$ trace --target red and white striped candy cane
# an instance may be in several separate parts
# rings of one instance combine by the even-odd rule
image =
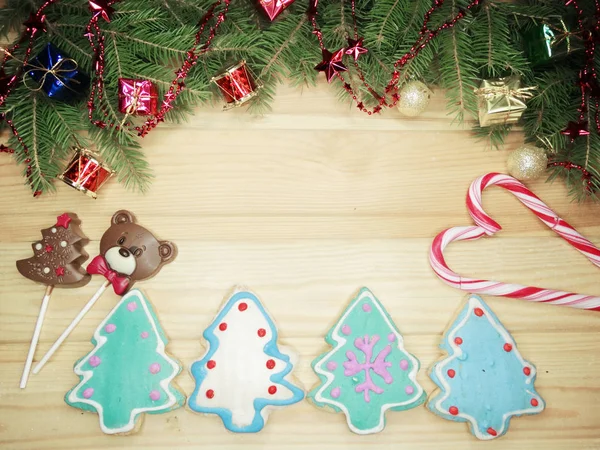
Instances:
[[[600,249],[579,233],[570,225],[555,213],[532,192],[516,179],[504,174],[490,173],[475,180],[470,187],[466,199],[468,210],[476,225],[450,228],[437,235],[433,241],[430,253],[430,264],[437,275],[446,283],[456,288],[470,292],[523,299],[531,301],[570,306],[576,308],[600,311],[600,297],[589,296],[554,290],[508,283],[463,277],[450,269],[445,260],[443,253],[448,244],[455,241],[473,240],[492,235],[501,230],[501,226],[484,211],[481,204],[482,192],[489,186],[497,185],[511,192],[545,224],[585,256],[595,265],[600,267]]]

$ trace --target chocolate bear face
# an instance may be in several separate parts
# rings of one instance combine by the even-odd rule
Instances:
[[[178,251],[172,242],[158,240],[150,231],[136,223],[134,215],[128,211],[122,210],[115,213],[111,222],[111,226],[104,234],[100,242],[100,253],[105,259],[110,268],[114,271],[129,278],[131,283],[152,277],[159,272],[163,265],[173,261]]]

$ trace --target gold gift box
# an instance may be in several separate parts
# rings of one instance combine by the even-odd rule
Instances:
[[[519,76],[511,76],[503,78],[482,80],[480,87],[476,91],[479,101],[478,105],[480,126],[485,127],[493,125],[517,123],[527,107],[524,101],[532,96],[531,90],[536,88],[521,88],[521,82]]]

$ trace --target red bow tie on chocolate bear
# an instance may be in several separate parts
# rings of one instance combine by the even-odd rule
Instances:
[[[126,293],[136,281],[147,279],[157,274],[161,269],[163,265],[173,261],[177,253],[176,247],[172,242],[159,240],[153,233],[136,223],[135,217],[130,211],[120,210],[113,215],[110,226],[105,232],[100,241],[100,254],[94,258],[87,268],[88,274],[98,274],[104,276],[106,280],[96,293],[87,303],[70,325],[62,334],[32,371],[37,374],[103,293],[108,286],[112,285],[114,291],[118,296]]]

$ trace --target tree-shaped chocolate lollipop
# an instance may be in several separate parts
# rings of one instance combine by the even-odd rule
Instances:
[[[42,239],[32,244],[34,256],[16,262],[17,269],[23,276],[33,281],[46,285],[46,290],[37,320],[21,380],[20,387],[25,388],[50,297],[54,287],[72,288],[82,286],[88,283],[91,278],[80,265],[89,257],[82,247],[89,242],[80,227],[80,221],[75,213],[62,213],[52,227],[41,230]]]

